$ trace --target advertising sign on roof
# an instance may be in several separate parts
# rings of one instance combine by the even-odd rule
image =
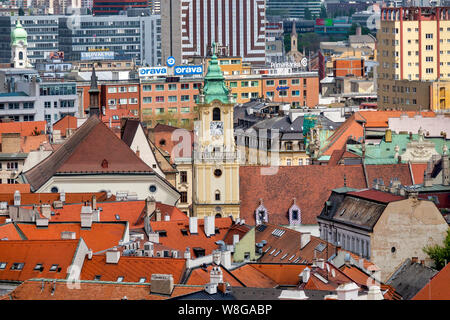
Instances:
[[[144,68],[139,68],[139,75],[140,77],[151,76],[156,76],[160,75],[164,76],[168,74],[168,68],[166,67],[146,67]]]
[[[184,66],[176,66],[174,69],[174,74],[177,75],[188,75],[199,74],[203,74],[203,66],[201,65],[188,65]]]

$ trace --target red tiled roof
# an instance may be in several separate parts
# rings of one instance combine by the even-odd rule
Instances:
[[[272,280],[280,285],[297,285],[299,281],[299,274],[309,265],[303,264],[266,264],[252,263],[251,266]]]
[[[67,280],[62,281],[58,280],[55,284],[47,279],[32,279],[26,281],[19,286],[12,292],[0,298],[6,300],[121,300],[126,298],[128,300],[163,300],[180,296],[204,290],[204,287],[196,286],[175,285],[171,295],[167,296],[158,294],[150,294],[151,285],[147,284],[114,283],[99,281],[80,281],[78,290],[68,286]],[[42,283],[44,283],[44,287],[42,291]]]
[[[61,232],[66,231],[76,232],[76,239],[83,238],[86,244],[94,253],[100,251],[117,246],[124,236],[126,229],[125,223],[121,222],[112,223],[104,222],[93,222],[90,229],[81,228],[81,223],[69,223],[49,222],[49,226],[44,228],[40,227],[39,228],[33,223],[15,223],[28,240],[57,240],[61,239]]]
[[[60,193],[30,193],[29,184],[11,184],[13,185],[0,184],[0,202],[8,202],[9,206],[14,204],[14,194],[15,190],[19,190],[21,193],[21,204],[23,206],[36,204],[45,203],[53,204],[54,201],[60,201]],[[65,193],[65,204],[77,203],[81,203],[92,200],[92,195],[96,195],[97,202],[102,202],[107,200],[111,201],[115,201],[115,195],[111,195],[111,197],[107,199],[107,192],[98,192],[94,193]],[[23,191],[14,187],[13,186],[28,186],[28,189]],[[11,189],[5,186],[12,186]],[[3,191],[3,187],[7,188]],[[75,219],[70,221],[76,221]]]
[[[403,200],[407,197],[397,195],[387,192],[371,189],[366,190],[354,191],[348,192],[347,195],[356,196],[356,197],[379,202],[386,203],[390,203],[390,202]]]
[[[27,121],[23,122],[8,122],[4,123],[0,122],[0,143],[1,141],[1,133],[20,133],[21,137],[28,136],[33,136],[35,133],[35,131],[40,133],[39,134],[45,133],[46,129],[46,121]]]
[[[23,240],[17,241],[11,240],[9,241],[0,241],[0,262],[8,262],[5,269],[0,269],[0,280],[17,281],[24,281],[31,278],[37,277],[41,277],[61,279],[66,278],[67,274],[67,268],[71,265],[77,249],[80,240],[59,240],[45,241],[47,240],[29,241]],[[23,270],[11,270],[12,263],[24,263]],[[50,267],[55,263],[61,268],[60,272],[50,271]],[[33,270],[38,263],[42,263],[44,268],[42,272]]]
[[[76,117],[68,115],[66,115],[53,124],[53,130],[60,130],[62,136],[66,136],[66,133],[67,129],[77,129],[78,122]]]
[[[411,166],[414,180],[414,184],[422,184],[424,179],[424,172],[426,171],[427,167],[427,163],[412,163]]]
[[[428,282],[411,300],[450,300],[450,263],[446,263],[448,264]]]
[[[14,223],[5,223],[7,224],[0,225],[0,239],[11,240],[23,240],[23,239],[20,234]]]
[[[30,185],[28,184],[0,184],[0,202],[6,201],[1,198],[2,194],[8,194],[10,195],[12,199],[12,203],[10,204],[13,204],[14,200],[14,193],[17,189],[20,193],[29,193],[30,191]]]
[[[289,224],[287,212],[292,205],[294,197],[300,209],[302,224],[317,224],[316,218],[321,212],[324,202],[328,199],[332,189],[344,186],[344,174],[346,178],[347,187],[358,189],[367,188],[366,178],[370,185],[375,178],[381,178],[385,181],[389,181],[393,178],[398,178],[403,185],[410,185],[412,181],[407,163],[393,165],[366,165],[367,178],[361,165],[329,166],[312,165],[306,166],[284,166],[276,168],[277,172],[271,175],[262,175],[260,166],[241,166],[239,170],[240,178],[240,216],[250,225],[255,225],[255,210],[260,204],[261,198],[269,214],[269,223],[285,225]]]
[[[358,111],[359,115],[366,121],[365,127],[368,128],[383,127],[388,128],[388,118],[399,118],[402,114],[406,114],[410,117],[420,113],[424,117],[434,117],[437,115],[432,111],[425,111],[421,112],[415,111],[388,111],[379,110],[375,111]]]
[[[360,117],[356,114],[354,114],[346,120],[326,141],[321,151],[322,155],[327,155],[331,156],[335,150],[341,150],[345,149],[348,138],[356,140],[364,135],[364,131],[362,125],[357,121]]]
[[[217,249],[218,245],[214,242],[221,240],[225,237],[226,233],[233,223],[231,218],[215,218],[215,228],[219,228],[219,233],[209,237],[206,236],[204,232],[204,219],[198,219],[198,234],[189,234],[189,221],[154,221],[150,222],[152,230],[157,231],[166,231],[167,236],[159,236],[159,243],[172,249],[184,252],[187,247],[189,247],[191,251],[191,257],[195,259],[193,248],[197,247],[205,249],[205,255],[211,254],[213,250]],[[181,231],[183,229],[187,230],[187,234],[185,237]]]
[[[21,151],[25,153],[28,153],[35,150],[38,150],[41,144],[45,143],[43,142],[48,142],[48,138],[47,135],[40,135],[36,136],[27,136],[21,137]]]
[[[150,132],[150,136],[156,147],[157,147],[165,151],[169,155],[171,156],[171,161],[174,161],[172,153],[174,147],[180,143],[181,143],[182,139],[181,137],[175,141],[172,141],[174,131],[180,129],[180,128],[175,127],[162,124],[157,124]],[[192,149],[187,153],[181,150],[179,155],[175,155],[178,157],[190,157],[190,152],[192,152]],[[193,146],[194,142],[194,135],[193,131],[189,131],[190,135],[190,145]]]
[[[106,263],[106,255],[102,254],[103,255],[94,255],[91,260],[86,258],[84,262],[82,271],[80,276],[81,280],[94,280],[96,275],[101,275],[100,281],[117,281],[119,276],[124,276],[123,282],[139,282],[140,278],[144,277],[146,278],[145,282],[150,282],[151,276],[153,274],[172,274],[175,283],[180,283],[180,280],[185,270],[186,260],[184,259],[145,257],[141,257],[121,256],[117,264]]]
[[[274,288],[279,284],[258,270],[254,268],[252,264],[246,264],[230,272],[242,282],[244,283],[246,287],[265,288]]]
[[[210,265],[205,269],[199,268],[194,269],[189,276],[188,281],[187,279],[186,284],[191,285],[204,285],[209,283],[210,281],[210,272],[214,266]],[[223,268],[221,268],[223,276],[223,280],[224,282],[228,282],[231,286],[238,287],[243,287],[243,285],[235,278],[231,272],[229,272]]]

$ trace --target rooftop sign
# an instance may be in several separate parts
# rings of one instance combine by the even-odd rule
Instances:
[[[166,75],[168,74],[168,70],[167,67],[146,67],[144,68],[139,68],[139,76],[142,77],[149,76]]]

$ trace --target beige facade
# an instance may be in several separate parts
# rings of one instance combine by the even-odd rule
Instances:
[[[385,281],[397,268],[406,258],[416,257],[420,260],[430,260],[422,249],[427,246],[431,246],[437,244],[442,245],[446,235],[448,225],[442,215],[433,202],[410,198],[400,201],[392,202],[387,206],[370,234],[371,252],[370,261],[376,264],[381,270],[381,281]]]
[[[404,109],[408,110],[433,109],[431,102],[432,88],[431,82],[450,79],[450,21],[447,7],[429,8],[382,8],[380,28],[377,35],[378,43],[378,106],[382,109]]]
[[[226,217],[231,215],[235,218],[239,217],[240,200],[239,199],[239,159],[237,155],[233,134],[233,123],[234,103],[224,104],[217,99],[208,104],[198,104],[200,121],[196,128],[198,136],[198,150],[194,151],[193,180],[193,215],[202,218],[207,215]],[[221,123],[222,130],[213,128],[212,124],[216,124]]]
[[[180,192],[181,196],[179,201],[177,203],[177,207],[182,211],[188,214],[192,205],[193,194],[192,190],[193,184],[193,173],[192,158],[175,158],[175,164],[177,169],[176,182],[176,189]]]

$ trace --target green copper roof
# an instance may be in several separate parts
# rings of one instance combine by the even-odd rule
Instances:
[[[205,103],[209,103],[216,99],[220,101],[225,104],[230,103],[228,95],[229,95],[229,89],[226,87],[223,74],[220,67],[218,63],[217,57],[214,53],[209,63],[208,70],[204,80],[205,85],[204,86]],[[213,44],[214,49],[216,44]]]
[[[11,43],[12,45],[16,45],[20,40],[24,42],[24,45],[27,45],[27,32],[22,26],[19,19],[18,21],[17,19],[16,25],[14,29],[11,33]]]

